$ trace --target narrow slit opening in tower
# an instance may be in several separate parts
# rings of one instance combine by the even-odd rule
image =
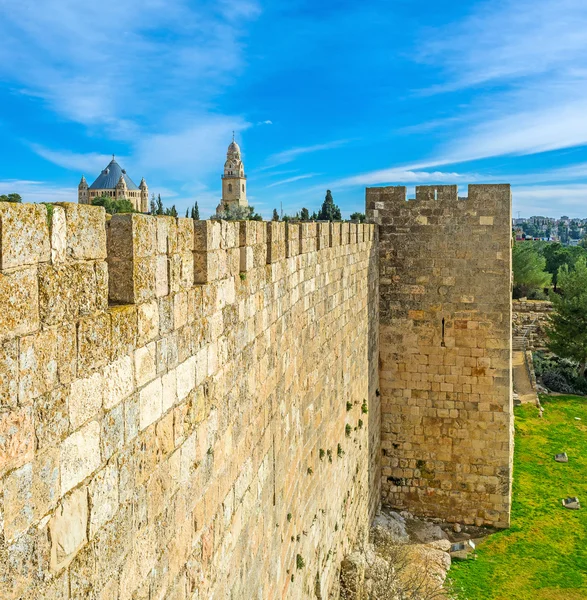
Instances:
[[[438,199],[438,192],[437,188],[434,188],[434,200],[437,201]]]
[[[441,347],[445,347],[445,318],[442,318],[441,341]]]

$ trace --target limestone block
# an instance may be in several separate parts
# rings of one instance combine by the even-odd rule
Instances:
[[[239,247],[240,231],[240,225],[238,222],[228,221],[221,221],[221,236],[220,249],[229,249]]]
[[[139,394],[139,419],[141,431],[157,420],[162,415],[162,381],[159,377],[141,390]]]
[[[63,207],[54,205],[52,209],[51,230],[51,260],[52,264],[64,262],[66,258],[67,242],[66,217]]]
[[[135,258],[131,260],[121,260],[114,256],[108,257],[109,272],[109,299],[115,303],[141,303],[156,297],[156,257]]]
[[[277,262],[285,257],[285,223],[277,222],[269,222],[267,225],[267,264],[271,264]]]
[[[39,288],[41,319],[48,324],[59,323],[63,321],[71,321],[83,316],[88,316],[107,309],[108,299],[108,277],[107,266],[105,262],[81,262],[39,267]]]
[[[194,284],[194,257],[193,252],[188,252],[180,254],[180,264],[179,279],[180,289],[186,290],[191,288]]]
[[[139,388],[155,378],[157,373],[156,364],[156,342],[152,342],[147,345],[136,350],[134,354],[135,373],[136,383]]]
[[[34,517],[33,504],[33,472],[32,463],[29,462],[23,466],[11,472],[9,476],[4,479],[4,534],[5,538],[8,543],[12,542],[16,537],[26,531],[32,522]]]
[[[46,451],[41,453],[37,453],[33,462],[33,495],[34,517],[36,520],[42,518],[55,507],[60,496],[60,483],[59,452],[59,448],[51,448]]]
[[[103,400],[104,408],[108,410],[115,406],[131,394],[134,388],[133,373],[133,362],[130,356],[126,355],[119,358],[105,367],[104,372],[104,393]]]
[[[140,304],[137,309],[138,323],[138,344],[142,345],[156,338],[159,333],[159,306],[157,300],[154,300]]]
[[[44,204],[21,204],[0,202],[0,268],[3,270],[50,261],[50,244],[47,208]]]
[[[75,380],[71,385],[70,392],[68,399],[69,417],[72,429],[76,429],[89,420],[95,417],[102,406],[103,396],[103,378],[102,374],[98,372],[88,378],[80,379]]]
[[[69,565],[77,553],[87,541],[88,505],[86,487],[75,491],[68,497],[64,499],[49,522],[51,545],[50,567],[52,572],[56,573]]]
[[[101,439],[102,455],[105,460],[109,460],[115,452],[121,450],[124,444],[124,430],[125,426],[124,415],[124,403],[120,403],[104,415],[101,424]]]
[[[35,439],[33,426],[32,411],[31,406],[25,406],[5,412],[0,412],[0,475],[7,471],[21,466],[31,460],[34,450]]]
[[[114,464],[109,464],[105,468],[98,472],[88,486],[90,515],[89,524],[89,538],[93,539],[100,528],[114,517],[118,509],[118,470]]]
[[[169,294],[168,259],[166,255],[158,255],[156,259],[156,295],[158,299]]]
[[[64,495],[98,468],[101,462],[100,449],[100,426],[97,421],[92,421],[65,439],[60,446],[61,486],[61,494]]]
[[[160,254],[164,254],[171,255],[177,251],[177,222],[174,217],[159,215],[156,217],[157,237],[157,252]]]
[[[190,218],[181,217],[176,219],[177,235],[177,244],[175,252],[182,254],[187,252],[191,253],[194,248],[194,220]]]
[[[17,339],[9,340],[0,344],[0,410],[9,407],[16,407],[18,399],[19,365],[19,344]]]
[[[99,369],[105,365],[109,360],[110,356],[110,336],[111,332],[110,313],[95,316],[80,320],[78,324],[77,337],[78,359],[78,373],[90,373]]]
[[[330,222],[318,222],[317,225],[317,249],[320,250],[326,248],[330,246]]]
[[[37,267],[29,267],[8,273],[0,273],[0,340],[28,334],[36,331],[39,327],[39,303],[37,273]]]
[[[58,376],[60,384],[69,384],[76,376],[77,368],[77,336],[76,325],[73,323],[64,325],[56,329],[57,349],[57,356]]]
[[[62,440],[68,435],[70,427],[67,400],[69,393],[69,388],[61,387],[41,396],[34,401],[34,409],[35,437],[37,441],[38,450],[43,450],[51,448],[58,447]]]
[[[330,234],[331,246],[335,247],[341,245],[342,223],[338,223],[332,222],[330,225]]]
[[[220,251],[210,251],[204,252],[196,251],[194,254],[194,282],[199,284],[211,282],[217,280],[219,277],[219,267]]]
[[[19,372],[19,402],[24,403],[56,387],[58,380],[58,355],[56,330],[52,329],[39,332],[33,335],[21,338],[20,343]]]
[[[124,427],[125,439],[127,443],[133,440],[139,433],[139,394],[133,394],[124,401]]]
[[[291,257],[296,256],[300,254],[301,246],[301,228],[300,224],[286,223],[286,228],[285,232],[286,240],[286,257]]]
[[[102,260],[106,258],[106,240],[105,211],[103,207],[99,207],[74,203],[58,203],[65,210],[67,243],[67,256],[79,260]]]
[[[109,312],[111,319],[111,357],[114,359],[132,352],[136,346],[138,333],[138,318],[137,307],[132,305],[125,306],[116,306],[110,307]]]
[[[179,365],[176,370],[177,382],[177,393],[179,401],[183,400],[195,387],[195,383],[196,373],[195,374],[196,361],[196,357],[192,357]]]
[[[178,329],[182,327],[187,323],[188,319],[189,304],[188,303],[188,296],[187,292],[181,292],[173,295],[173,318],[174,328]]]
[[[221,237],[221,224],[219,221],[205,220],[200,221],[194,221],[194,251],[199,252],[206,252],[220,249]]]
[[[177,374],[175,370],[172,370],[162,376],[162,412],[165,413],[177,402]]]
[[[349,233],[350,223],[341,223],[341,245],[348,245],[349,241],[349,237],[350,235]]]

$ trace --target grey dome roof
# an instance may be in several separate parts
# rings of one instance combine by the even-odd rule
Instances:
[[[130,190],[135,191],[139,189],[134,182],[130,179],[126,173],[114,159],[109,164],[92,184],[89,189],[115,189],[120,177],[122,176],[127,185],[127,189]]]

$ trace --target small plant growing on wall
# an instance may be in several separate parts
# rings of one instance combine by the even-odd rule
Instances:
[[[291,522],[292,518],[292,514],[290,513],[288,513],[287,516],[287,521],[290,522]]]
[[[307,468],[307,473],[310,475],[314,474],[313,473],[313,469],[310,467]]]
[[[245,281],[246,279],[246,273],[244,272],[240,272],[239,274],[241,281]]]
[[[329,448],[329,450],[327,450],[328,459],[329,463],[332,463],[332,452]]]
[[[298,570],[303,569],[305,565],[305,562],[303,558],[300,554],[297,554],[296,557],[296,566]]]
[[[358,421],[358,426],[360,430],[363,426],[363,422],[360,418]]]
[[[351,410],[353,405],[351,405],[353,404],[349,401],[346,402],[346,407],[347,411],[350,411]]]
[[[324,460],[323,459],[325,455],[325,451],[322,449],[320,449],[319,452],[319,456],[320,460]]]
[[[368,412],[368,408],[366,400],[364,400],[361,407],[361,411],[363,414],[367,414]]]
[[[337,455],[340,459],[345,454],[340,443],[338,443],[337,450]]]
[[[348,438],[350,436],[352,429],[350,425],[351,424],[346,424],[345,429],[345,434]]]

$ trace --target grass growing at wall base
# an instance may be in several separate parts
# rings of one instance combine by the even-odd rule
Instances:
[[[539,419],[537,409],[532,405],[523,405],[515,408],[515,458],[511,528],[491,536],[478,545],[478,560],[455,561],[449,573],[458,600],[587,600],[587,400],[575,396],[543,397],[544,419]],[[561,499],[568,496],[578,496],[583,505],[580,511],[574,511],[562,508]],[[566,464],[554,462],[554,454],[566,451],[570,461]]]

